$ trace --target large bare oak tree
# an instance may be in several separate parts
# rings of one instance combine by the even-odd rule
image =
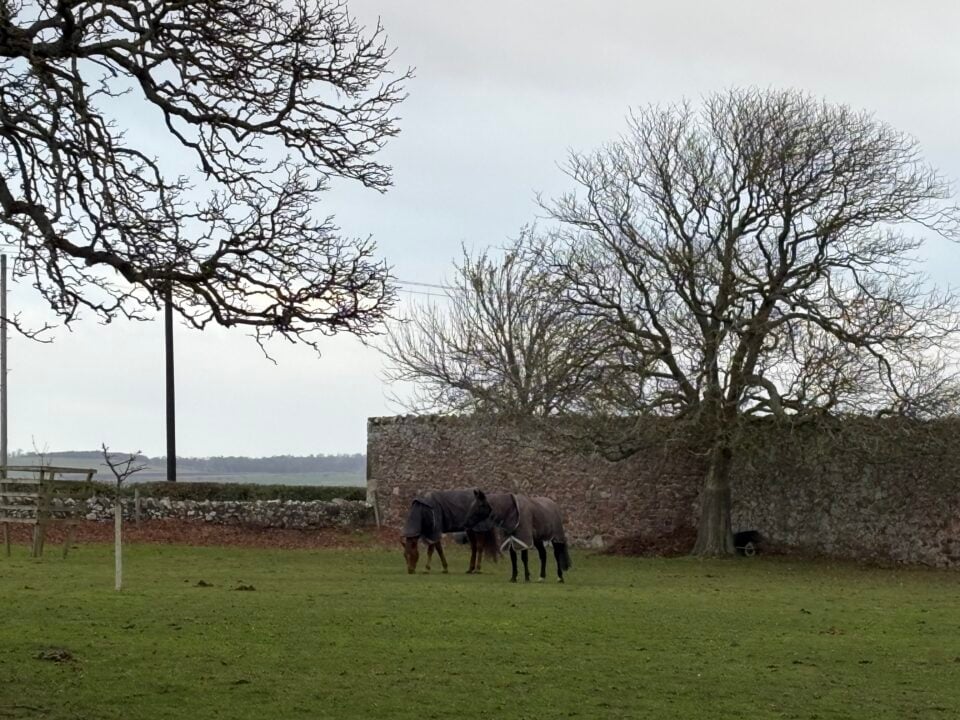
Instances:
[[[570,155],[567,170],[579,189],[544,205],[560,225],[551,248],[542,256],[572,305],[585,316],[602,318],[608,330],[636,359],[644,382],[639,404],[621,408],[621,413],[652,412],[691,419],[709,455],[703,490],[695,554],[720,555],[734,552],[731,525],[732,460],[745,419],[761,415],[795,423],[826,414],[863,413],[929,417],[956,411],[958,395],[953,363],[958,325],[956,297],[931,288],[916,265],[924,231],[956,238],[958,216],[949,183],[922,159],[916,142],[870,115],[794,92],[735,90],[708,97],[699,109],[686,105],[647,108],[632,115],[627,134],[595,153]]]
[[[315,346],[321,335],[341,331],[364,334],[380,322],[393,304],[395,290],[370,240],[344,238],[329,217],[317,216],[314,205],[333,178],[345,178],[382,191],[391,184],[390,169],[374,158],[385,142],[398,132],[394,112],[409,73],[389,77],[390,52],[380,26],[365,31],[338,0],[1,0],[0,11],[0,224],[5,242],[17,244],[16,273],[31,280],[58,317],[69,324],[84,308],[106,321],[119,316],[141,318],[169,292],[176,310],[196,328],[212,323],[248,328],[259,340],[277,334]],[[164,165],[171,150],[184,154],[203,176],[196,186]],[[129,141],[130,117],[142,117],[161,144]]]

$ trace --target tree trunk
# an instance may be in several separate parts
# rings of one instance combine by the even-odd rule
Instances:
[[[697,538],[692,555],[704,557],[734,556],[735,551],[731,521],[731,499],[730,476],[732,450],[727,443],[716,443],[711,451],[709,468],[701,497],[701,512]]]
[[[114,513],[115,517],[115,590],[119,592],[122,588],[122,506],[119,494],[115,501]]]

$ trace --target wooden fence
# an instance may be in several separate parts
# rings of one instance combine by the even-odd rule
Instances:
[[[91,481],[96,470],[92,469],[43,466],[0,466],[0,525],[2,529],[6,555],[11,556],[10,523],[28,524],[33,526],[31,555],[38,558],[42,555],[47,528],[51,523],[58,522],[68,526],[62,556],[67,557],[74,535],[74,526],[81,516],[84,505],[80,500],[72,504],[67,504],[66,481]]]

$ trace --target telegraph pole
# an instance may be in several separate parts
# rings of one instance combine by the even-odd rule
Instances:
[[[166,429],[167,451],[167,482],[176,482],[176,441],[175,418],[175,388],[172,305],[172,283],[168,283],[165,294],[164,326],[165,330],[166,397]]]
[[[7,379],[7,257],[6,253],[0,253],[0,462],[5,469],[8,463],[8,436],[7,393],[8,386]]]

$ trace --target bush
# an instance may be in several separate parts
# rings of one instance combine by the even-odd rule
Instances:
[[[238,501],[269,500],[328,501],[339,498],[347,500],[366,500],[366,489],[361,487],[272,485],[247,483],[177,482],[146,482],[127,485],[122,488],[122,496],[132,498],[135,489],[139,489],[141,497],[163,498],[168,497],[173,500],[214,501]],[[112,496],[114,489],[113,484],[94,482],[57,482],[58,493],[77,498],[86,498],[95,494]]]
[[[75,498],[86,498],[96,494],[101,495],[108,494],[112,494],[114,490],[114,486],[102,482],[94,481],[66,481],[58,480],[53,483],[56,496],[63,496]]]

